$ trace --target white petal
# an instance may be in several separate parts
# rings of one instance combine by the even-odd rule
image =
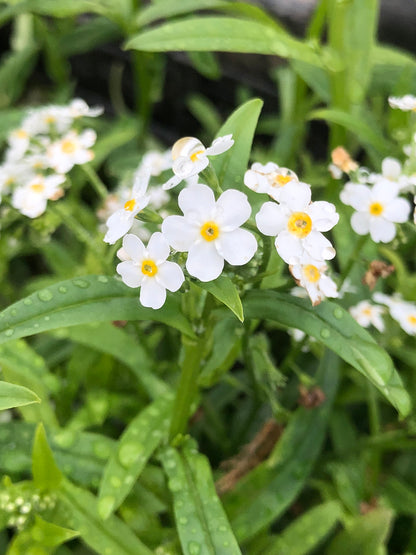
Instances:
[[[371,197],[374,201],[383,203],[387,203],[393,200],[398,195],[399,189],[398,184],[384,179],[377,182],[373,187]]]
[[[338,295],[337,287],[334,281],[328,276],[324,274],[325,275],[321,275],[321,280],[320,278],[319,285],[320,289],[326,297],[336,298]]]
[[[406,200],[402,198],[396,198],[387,205],[383,214],[383,217],[393,222],[402,223],[407,221],[410,213],[411,208],[410,203]]]
[[[182,190],[179,195],[178,200],[179,207],[187,218],[197,221],[201,224],[201,219],[210,218],[215,210],[215,197],[213,191],[207,186],[203,184],[196,184]]]
[[[173,162],[172,169],[175,174],[183,179],[191,176],[201,172],[204,168],[208,166],[209,162],[208,158],[202,154],[194,162],[190,158],[182,156],[178,158]]]
[[[258,228],[264,235],[275,236],[286,227],[287,221],[287,215],[282,207],[273,202],[265,202],[256,216],[256,223]]]
[[[140,286],[142,282],[143,278],[143,274],[136,264],[130,260],[119,263],[116,268],[116,270],[121,276],[124,283],[131,288],[135,288]]]
[[[269,186],[268,182],[267,177],[251,169],[245,172],[244,179],[244,184],[250,189],[256,192],[261,193],[266,191]]]
[[[217,155],[221,154],[233,146],[234,142],[232,138],[232,134],[231,134],[215,139],[210,147],[206,149],[205,154],[208,155]]]
[[[336,252],[331,243],[322,233],[313,230],[303,241],[303,247],[308,253],[311,257],[318,261],[323,260],[328,260],[334,258]]]
[[[166,260],[170,254],[170,250],[169,245],[166,239],[161,232],[155,232],[151,237],[148,243],[147,249],[149,254],[149,257],[155,261],[157,265]]]
[[[392,157],[386,157],[382,162],[382,173],[385,178],[394,180],[398,179],[401,173],[401,166],[400,162],[396,159]]]
[[[349,205],[353,207],[357,210],[364,210],[368,205],[370,201],[371,189],[366,185],[347,183],[343,190],[341,191],[340,196],[341,201],[345,204]]]
[[[162,222],[162,231],[168,243],[177,251],[188,251],[193,244],[200,238],[199,230],[198,226],[187,221],[185,217],[173,215],[175,216],[169,216]]]
[[[247,221],[251,213],[251,206],[248,201],[247,196],[243,193],[234,189],[229,189],[220,196],[216,204],[216,213],[215,220],[219,223],[221,228],[225,231],[230,231],[239,227],[245,222]]]
[[[370,234],[373,241],[378,243],[379,242],[387,243],[391,241],[395,237],[396,233],[396,229],[394,223],[388,221],[383,218],[378,217],[373,219],[370,223]]]
[[[149,277],[143,281],[140,292],[140,303],[145,307],[156,309],[161,308],[165,302],[166,298],[166,289],[153,277]]]
[[[203,241],[200,243],[192,246],[189,252],[186,264],[186,268],[190,274],[204,282],[212,281],[218,277],[221,273],[224,265],[224,261],[223,257],[219,255],[215,247],[215,242],[209,242]]]
[[[290,187],[285,186],[281,188],[281,191],[279,196],[279,200],[282,204],[286,204],[290,209],[295,211],[303,210],[308,206],[311,201],[311,189],[309,185],[305,183],[301,182],[294,181]]]
[[[359,235],[365,235],[369,233],[370,225],[370,220],[369,216],[367,212],[354,212],[351,217],[351,221],[350,221],[352,229]]]
[[[216,246],[219,253],[227,262],[233,265],[243,265],[250,261],[257,249],[257,242],[253,234],[243,229],[236,229],[232,231],[222,233],[216,242]]]
[[[302,241],[289,232],[284,230],[277,235],[275,243],[276,249],[278,253],[285,262],[289,264],[296,264],[300,263],[304,250],[302,245]]]
[[[141,262],[145,255],[146,250],[144,245],[142,241],[137,236],[130,234],[124,236],[123,243],[123,249],[129,258],[137,262]]]
[[[177,185],[182,181],[182,177],[180,177],[175,175],[171,178],[165,183],[162,185],[163,190],[169,190]]]
[[[156,279],[167,289],[172,292],[177,291],[181,286],[184,281],[184,275],[182,270],[178,264],[168,261],[166,261],[158,266],[158,271],[156,275]]]
[[[113,244],[120,238],[128,232],[132,226],[134,221],[134,217],[129,213],[127,213],[124,209],[120,209],[113,214],[109,217],[106,223],[108,230],[104,238],[105,243]]]
[[[337,214],[335,206],[331,203],[324,201],[319,201],[315,202],[312,202],[307,209],[307,213],[311,216],[313,224],[313,229],[323,232],[328,231],[334,227],[339,220],[339,215]]]

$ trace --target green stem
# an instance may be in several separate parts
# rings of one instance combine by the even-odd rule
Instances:
[[[371,383],[367,382],[367,394],[369,414],[369,420],[371,436],[375,437],[380,436],[381,428],[379,408],[377,400],[375,388]],[[380,449],[374,447],[370,452],[370,458],[371,478],[372,486],[373,490],[376,489],[381,465],[381,458]]]
[[[140,119],[141,128],[139,136],[140,143],[144,139],[151,114],[151,78],[149,66],[149,55],[145,53],[136,51],[132,51],[132,64],[135,86],[135,97],[136,111]]]
[[[340,290],[346,279],[349,275],[355,264],[358,260],[359,255],[365,244],[369,236],[365,234],[364,236],[360,236],[356,244],[354,249],[349,258],[344,269],[341,274],[341,278],[338,286],[338,290]]]
[[[185,434],[192,404],[195,400],[198,388],[197,383],[197,379],[199,374],[203,348],[203,344],[202,340],[193,340],[183,336],[182,341],[184,352],[183,362],[173,410],[169,436],[171,441],[175,439],[179,434]]]
[[[81,167],[86,175],[88,176],[89,180],[97,193],[103,200],[107,199],[109,193],[106,187],[99,177],[97,173],[94,169],[90,164],[82,164]]]
[[[210,163],[205,169],[200,172],[201,177],[204,182],[209,186],[220,196],[223,192],[220,186],[216,173],[213,167]]]
[[[270,258],[272,250],[272,241],[271,237],[265,237],[264,235],[263,240],[263,248],[262,261],[259,268],[259,274],[262,274],[266,272]]]

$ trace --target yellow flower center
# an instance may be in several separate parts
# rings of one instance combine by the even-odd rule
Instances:
[[[72,154],[76,149],[76,145],[74,141],[68,140],[64,140],[62,143],[61,148],[62,152],[63,152],[66,154]]]
[[[19,139],[26,139],[28,137],[28,133],[25,130],[21,129],[19,130],[17,130],[15,134]]]
[[[370,214],[374,216],[379,216],[383,213],[384,209],[383,205],[382,204],[378,202],[375,202],[370,205],[369,210]]]
[[[303,212],[295,212],[289,219],[287,224],[287,228],[289,232],[293,234],[297,237],[302,239],[306,237],[310,233],[312,229],[312,221],[309,215]]]
[[[207,222],[202,226],[200,231],[201,235],[205,240],[209,242],[215,240],[219,235],[219,228],[215,222],[210,221],[208,222]]]
[[[292,177],[290,175],[286,175],[278,174],[274,179],[272,185],[273,186],[283,186],[285,185],[292,180]]]
[[[142,268],[141,266],[142,273],[150,277],[152,277],[156,275],[158,271],[158,269],[156,265],[153,260],[147,259],[149,260],[144,260],[142,263]]]
[[[12,185],[14,183],[15,179],[14,177],[10,177],[5,181],[5,185],[8,186]]]
[[[137,202],[133,199],[129,200],[124,204],[124,210],[132,212],[134,210],[136,203]]]
[[[308,281],[312,283],[316,283],[320,278],[320,273],[317,267],[311,264],[304,266],[303,270],[305,277]]]
[[[40,183],[35,183],[30,186],[31,190],[37,193],[39,193],[43,192],[45,188],[44,184]]]
[[[408,321],[412,326],[416,326],[416,317],[415,315],[411,315],[409,316],[408,317]]]
[[[364,308],[362,312],[363,314],[364,315],[370,317],[372,313],[372,312],[370,308],[365,308],[365,310]]]
[[[191,161],[195,163],[197,160],[199,155],[203,153],[204,151],[205,150],[200,150],[190,155],[190,157]]]
[[[51,124],[55,122],[56,121],[56,117],[52,115],[48,115],[47,117],[46,115],[45,121],[47,124]]]

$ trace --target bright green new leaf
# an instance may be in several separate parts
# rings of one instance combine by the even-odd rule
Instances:
[[[198,286],[212,294],[216,298],[230,309],[242,323],[244,320],[243,309],[240,297],[236,288],[231,279],[224,275],[222,275],[213,281],[207,282],[197,282]]]
[[[176,524],[183,552],[186,555],[214,555],[222,553],[229,555],[242,555],[220,501],[216,493],[211,471],[207,458],[197,452],[193,441],[189,440],[180,449],[169,447],[162,452],[160,456],[163,466],[168,478],[168,486],[172,494]]]
[[[199,0],[196,5],[195,0],[182,0],[179,2],[176,0],[165,0],[162,2],[152,3],[144,7],[140,10],[135,22],[137,26],[142,27],[161,19],[166,19],[172,17],[189,13],[194,13],[196,9],[201,10],[207,9],[211,10],[228,4],[229,3],[222,0]]]
[[[228,118],[217,133],[217,138],[229,134],[233,134],[234,145],[227,151],[219,156],[212,158],[212,164],[216,172],[220,185],[223,189],[236,188],[242,190],[250,196],[250,191],[243,184],[243,176],[248,167],[250,154],[255,131],[263,103],[261,99],[252,99],[236,109]],[[253,192],[251,196],[256,195]]]
[[[167,437],[170,421],[169,417],[172,409],[172,397],[164,397],[153,403],[140,412],[129,424],[120,438],[105,468],[100,487],[98,509],[101,518],[106,519],[113,511],[117,509],[131,490],[150,457],[161,442]]]
[[[35,434],[32,456],[32,469],[34,484],[41,490],[54,490],[60,486],[63,476],[61,472],[55,463],[54,456],[47,440],[44,427],[42,423],[38,424]]]
[[[163,307],[157,310],[142,307],[139,302],[137,290],[128,287],[114,277],[90,275],[60,282],[27,297],[11,305],[0,314],[0,343],[14,339],[57,328],[100,321],[127,320],[149,320],[162,322],[175,328],[190,336],[194,335],[190,324],[181,313],[178,296],[169,298]]]
[[[249,292],[244,303],[246,318],[256,318],[273,320],[285,326],[301,329],[308,335],[314,337],[336,353],[373,383],[386,398],[399,412],[402,416],[406,416],[411,410],[411,400],[387,352],[378,346],[372,336],[357,323],[348,312],[336,304],[327,300],[316,307],[312,307],[309,301],[296,298],[290,295],[269,291]]]
[[[3,381],[0,381],[0,410],[3,410],[35,403],[40,403],[40,398],[34,392],[27,388],[22,386]]]

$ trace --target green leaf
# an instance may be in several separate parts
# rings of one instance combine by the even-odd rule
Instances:
[[[35,555],[52,555],[58,546],[79,536],[78,532],[47,522],[37,515],[35,515],[35,522],[28,528],[15,535],[6,555],[21,555],[33,553]]]
[[[98,515],[96,497],[88,491],[75,486],[69,482],[65,482],[58,493],[58,498],[62,507],[54,512],[53,519],[58,525],[69,525],[79,531],[82,539],[86,544],[99,554],[112,553],[119,555],[152,555],[152,551],[144,545],[124,522],[115,516],[110,516],[104,523]]]
[[[393,406],[397,409],[401,416],[406,416],[411,411],[411,400],[387,352],[378,346],[372,336],[357,323],[348,312],[336,304],[327,300],[316,307],[311,307],[307,300],[296,298],[290,295],[269,291],[258,291],[247,294],[244,304],[245,313],[247,318],[270,319],[288,327],[297,328],[312,336],[332,350],[372,382]]]
[[[45,430],[42,423],[40,423],[37,428],[35,434],[32,457],[32,469],[34,484],[41,490],[54,490],[60,486],[63,476],[55,462],[53,454],[46,437]]]
[[[0,410],[8,409],[20,406],[28,405],[34,403],[40,403],[40,398],[31,390],[25,387],[3,381],[0,381]]]
[[[310,112],[308,119],[322,119],[326,121],[340,125],[357,136],[357,137],[363,144],[374,148],[379,151],[384,156],[386,156],[393,151],[389,141],[382,136],[382,131],[373,127],[366,123],[360,115],[356,115],[350,112],[343,111],[338,109],[321,109]]]
[[[194,0],[182,0],[179,2],[176,0],[163,0],[165,1],[150,4],[141,9],[135,21],[137,26],[145,26],[158,20],[185,14],[192,12],[196,10],[213,9],[229,4],[222,0],[199,0],[197,5]]]
[[[242,323],[244,320],[243,307],[236,287],[233,283],[231,279],[224,275],[223,275],[213,281],[209,282],[197,282],[197,285],[202,289],[206,290],[231,310]]]
[[[166,439],[170,421],[169,416],[171,412],[173,395],[168,398],[163,398],[153,403],[140,412],[129,424],[120,438],[105,468],[100,487],[98,509],[101,518],[105,519],[119,507],[130,491],[151,456],[160,443]]]
[[[365,515],[356,517],[350,524],[348,528],[337,535],[331,543],[326,553],[329,555],[350,555],[357,552],[361,555],[373,555],[379,552],[379,548],[385,545],[389,532],[393,517],[393,512],[387,508],[381,507],[373,510]]]
[[[261,99],[252,99],[239,107],[231,114],[217,133],[217,138],[229,134],[233,134],[234,145],[227,151],[221,155],[214,158],[211,162],[216,172],[220,184],[223,189],[236,188],[244,191],[250,197],[251,192],[243,184],[243,177],[248,166],[253,139],[257,123],[263,103]]]
[[[390,506],[399,514],[403,514],[412,517],[416,514],[416,489],[409,484],[393,476],[389,476],[382,489],[383,497],[386,497]]]
[[[338,503],[334,501],[331,501],[326,503],[319,505],[308,511],[298,518],[281,532],[278,538],[269,544],[263,555],[274,555],[278,554],[293,555],[305,555],[317,547],[320,542],[329,534],[341,517],[341,509]]]
[[[229,555],[237,555],[241,553],[220,501],[216,493],[211,471],[208,461],[205,457],[197,452],[193,441],[187,440],[179,450],[169,447],[162,452],[160,456],[163,466],[168,478],[168,486],[173,496],[173,501],[176,524],[182,548],[184,555],[214,555],[222,553]]]
[[[224,497],[225,507],[238,540],[247,541],[271,524],[292,504],[303,488],[323,445],[332,403],[337,389],[339,373],[339,359],[327,350],[316,379],[317,384],[325,394],[326,400],[321,406],[312,410],[303,408],[299,408],[292,417],[289,423],[268,460],[258,466],[237,484],[233,491]]]
[[[16,100],[17,100],[22,92],[26,82],[36,62],[38,52],[36,47],[32,46],[21,50],[6,54],[1,60],[0,71],[0,108],[8,106]]]
[[[191,325],[180,312],[178,296],[169,298],[163,307],[157,310],[142,307],[139,303],[137,290],[129,288],[113,277],[90,275],[61,282],[31,295],[13,304],[0,313],[0,344],[10,340],[57,328],[100,321],[127,320],[148,320],[162,322],[175,328],[190,336],[194,335]]]
[[[229,17],[211,17],[193,17],[178,21],[164,24],[135,36],[127,42],[126,48],[152,52],[175,51],[212,51],[253,53],[275,55],[285,58],[298,59],[322,67],[329,63],[335,63],[330,53],[294,38],[283,30],[258,21]]]

